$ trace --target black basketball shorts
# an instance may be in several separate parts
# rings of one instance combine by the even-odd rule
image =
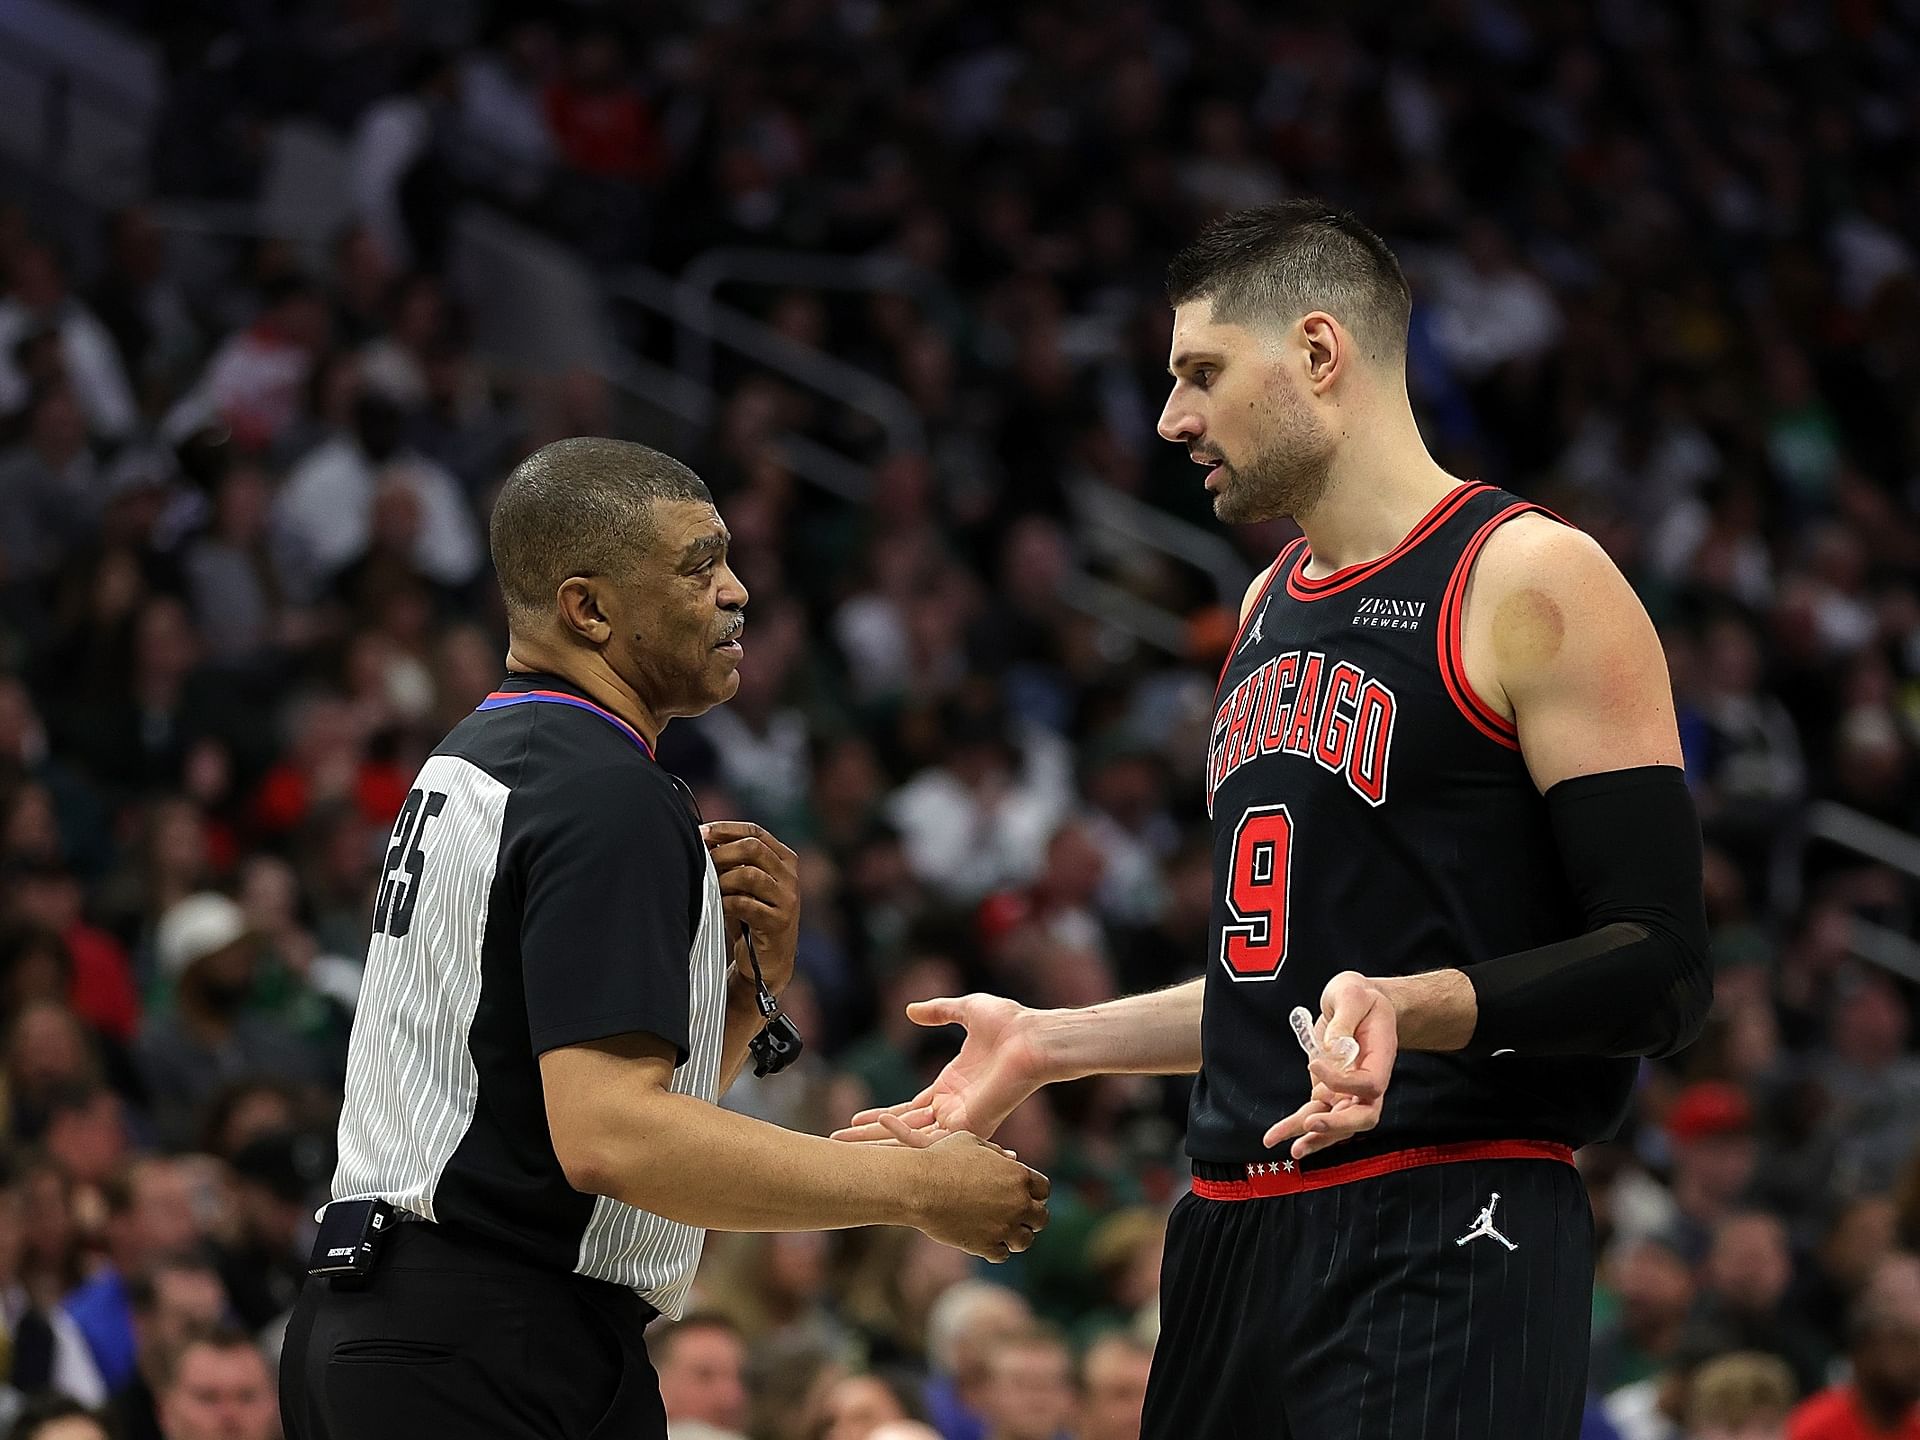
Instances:
[[[1195,1189],[1172,1213],[1162,1277],[1162,1327],[1145,1406],[1142,1440],[1577,1440],[1586,1389],[1593,1271],[1593,1215],[1566,1147],[1534,1142],[1493,1142],[1404,1151],[1354,1163],[1284,1168],[1285,1155],[1251,1168],[1196,1165]]]

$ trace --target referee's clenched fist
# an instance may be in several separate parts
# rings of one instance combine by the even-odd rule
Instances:
[[[929,1166],[926,1195],[927,1213],[916,1223],[928,1236],[996,1263],[1028,1248],[1048,1221],[1049,1178],[1014,1159],[1000,1147],[963,1131],[944,1137],[922,1152]]]
[[[744,821],[716,821],[700,825],[700,834],[718,875],[722,904],[732,935],[733,984],[751,988],[752,973],[739,932],[742,926],[752,934],[763,975],[772,987],[782,990],[791,978],[798,936],[800,904],[797,855],[762,826]]]
[[[1047,1181],[994,1146],[960,1133],[934,1144],[850,1147],[766,1124],[716,1105],[751,1054],[766,1074],[798,1055],[799,1038],[777,1006],[794,968],[801,899],[794,851],[756,824],[700,821],[687,788],[654,763],[660,729],[732,698],[745,660],[746,589],[728,563],[729,535],[704,486],[686,467],[644,446],[580,438],[547,446],[517,468],[499,492],[489,534],[511,628],[506,679],[429,756],[406,799],[386,849],[340,1119],[340,1161],[312,1269],[286,1336],[281,1393],[288,1440],[415,1440],[421,1436],[664,1439],[666,1419],[641,1334],[651,1317],[683,1311],[707,1228],[770,1232],[898,1223],[996,1262],[1029,1246],[1046,1221]]]

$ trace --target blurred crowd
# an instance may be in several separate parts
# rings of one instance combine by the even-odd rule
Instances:
[[[1920,1099],[1910,878],[1808,833],[1822,801],[1911,832],[1920,816],[1920,7],[1911,0],[1562,0],[1324,5],[665,0],[643,6],[102,0],[92,8],[165,42],[169,71],[150,164],[156,199],[253,199],[274,125],[294,117],[333,127],[347,148],[355,218],[323,256],[259,237],[189,267],[152,205],[57,225],[0,195],[0,1397],[17,1436],[270,1440],[270,1366],[331,1168],[331,1131],[382,843],[417,762],[499,676],[505,629],[482,541],[490,491],[523,453],[563,434],[620,432],[617,404],[595,373],[524,374],[483,358],[470,339],[487,295],[457,295],[445,272],[452,215],[481,204],[549,230],[610,274],[633,262],[672,272],[719,244],[897,256],[921,277],[909,293],[731,293],[781,332],[898,384],[925,424],[924,450],[892,449],[870,424],[775,376],[722,361],[718,419],[685,456],[713,486],[754,600],[738,699],[665,734],[661,759],[695,785],[705,814],[762,820],[801,852],[806,914],[792,1008],[811,1046],[778,1082],[742,1081],[729,1104],[823,1133],[864,1104],[911,1095],[954,1045],[904,1018],[907,1000],[979,987],[1062,1007],[1200,974],[1212,883],[1200,771],[1213,677],[1234,620],[1208,576],[1154,553],[1092,545],[1074,496],[1105,487],[1210,525],[1196,469],[1152,433],[1166,383],[1165,259],[1218,209],[1311,191],[1351,206],[1399,250],[1416,292],[1410,375],[1424,428],[1443,464],[1546,502],[1599,537],[1641,591],[1667,643],[1691,782],[1705,823],[1718,998],[1706,1035],[1683,1056],[1649,1065],[1620,1140],[1582,1152],[1602,1244],[1593,1351],[1593,1440],[1836,1440],[1920,1432]],[[1036,1096],[999,1137],[1054,1178],[1054,1224],[1036,1250],[990,1272],[909,1232],[712,1237],[692,1317],[649,1335],[678,1440],[1117,1440],[1134,1435],[1152,1340],[1163,1216],[1183,1187],[1184,1084],[1126,1077]],[[1187,647],[1167,655],[1067,602],[1082,570],[1182,617]],[[798,479],[777,436],[825,444],[871,475],[872,499],[853,506]],[[1292,533],[1276,524],[1233,534],[1252,572]],[[622,339],[655,353],[661,338],[627,318]]]

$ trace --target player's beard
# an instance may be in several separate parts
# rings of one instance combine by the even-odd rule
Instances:
[[[1275,386],[1273,407],[1265,427],[1267,442],[1242,463],[1233,465],[1222,455],[1223,476],[1216,486],[1214,508],[1217,518],[1228,524],[1252,524],[1283,517],[1298,517],[1312,510],[1324,495],[1330,481],[1334,444],[1332,435],[1304,401],[1286,386]]]

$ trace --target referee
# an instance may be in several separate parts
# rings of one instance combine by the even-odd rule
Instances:
[[[491,550],[509,616],[508,677],[427,759],[405,801],[385,854],[339,1129],[340,1159],[309,1278],[287,1332],[280,1387],[288,1440],[664,1437],[666,1420],[641,1333],[653,1316],[683,1311],[707,1227],[761,1232],[901,1223],[993,1261],[1025,1248],[1046,1221],[1047,1180],[968,1134],[926,1149],[841,1146],[732,1114],[713,1103],[739,1072],[793,968],[799,904],[794,853],[754,824],[699,824],[681,785],[653,762],[656,738],[671,717],[698,715],[736,692],[747,591],[727,564],[728,534],[702,481],[675,460],[641,445],[577,437],[538,450],[509,476],[491,517]]]

